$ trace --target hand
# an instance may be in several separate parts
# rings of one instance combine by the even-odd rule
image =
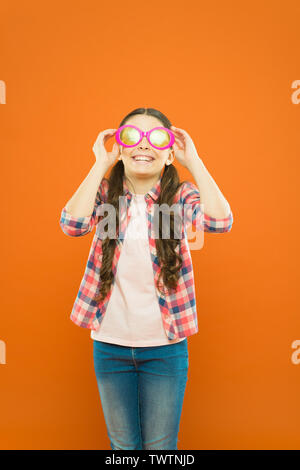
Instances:
[[[107,152],[106,147],[105,149],[105,144],[110,137],[114,136],[118,129],[105,129],[99,133],[93,147],[93,151],[96,158],[96,162],[100,161],[108,168],[113,165],[120,154],[119,147],[115,141],[111,152]]]
[[[200,158],[199,157],[196,148],[192,139],[186,131],[182,129],[178,128],[174,126],[171,126],[170,130],[174,133],[175,141],[173,145],[175,157],[179,162],[182,165],[187,168],[196,160]]]

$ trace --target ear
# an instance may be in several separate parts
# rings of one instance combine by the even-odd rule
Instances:
[[[170,165],[172,162],[173,164],[173,162],[175,158],[175,150],[174,147],[172,152],[171,150],[169,154],[168,161],[167,160],[166,165]]]
[[[118,160],[122,160],[121,154],[122,152],[122,147],[119,147],[120,156],[119,156]]]

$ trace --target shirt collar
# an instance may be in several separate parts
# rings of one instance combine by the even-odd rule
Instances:
[[[154,201],[156,201],[160,193],[161,186],[161,182],[162,176],[160,176],[158,180],[150,190],[144,195],[146,201],[147,200],[149,199],[150,196]],[[132,194],[129,189],[125,179],[125,175],[123,175],[123,191],[124,195],[128,195],[131,199],[132,195]]]

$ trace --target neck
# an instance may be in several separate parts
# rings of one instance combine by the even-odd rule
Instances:
[[[143,195],[147,194],[152,187],[156,184],[159,179],[161,175],[159,173],[158,175],[150,176],[139,177],[131,176],[133,175],[127,176],[125,174],[125,180],[129,190],[131,192],[134,194]]]

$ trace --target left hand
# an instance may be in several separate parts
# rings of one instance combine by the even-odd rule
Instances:
[[[182,165],[187,168],[196,160],[200,158],[199,157],[196,148],[192,139],[186,131],[182,129],[178,128],[174,126],[171,126],[170,130],[174,133],[175,141],[173,145],[175,157],[179,162]]]

